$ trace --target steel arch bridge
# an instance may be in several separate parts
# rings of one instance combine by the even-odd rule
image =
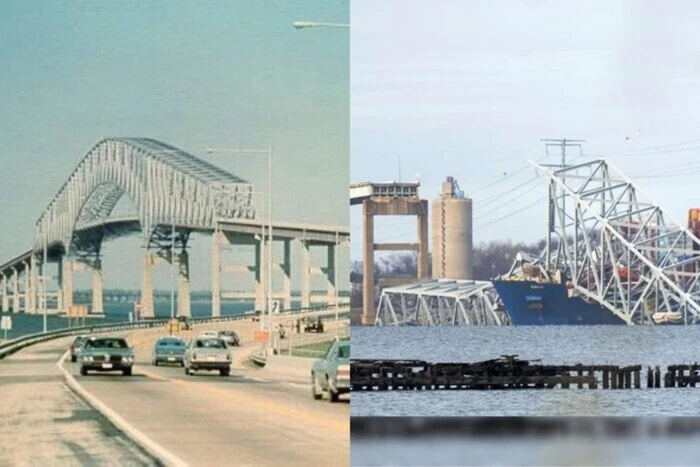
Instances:
[[[70,254],[77,254],[81,243],[77,233],[87,227],[105,222],[123,195],[128,196],[137,208],[137,215],[143,235],[148,241],[160,227],[174,224],[194,230],[213,230],[220,220],[245,219],[255,218],[252,185],[241,179],[188,153],[167,144],[149,138],[116,138],[102,140],[91,149],[74,170],[37,221],[34,248],[39,251],[45,247],[61,246]]]
[[[273,240],[265,239],[264,231],[267,221],[257,216],[252,184],[178,148],[150,138],[108,138],[97,143],[80,161],[36,222],[32,249],[0,265],[0,290],[2,311],[36,313],[42,301],[56,300],[56,312],[70,313],[73,308],[72,271],[85,269],[93,271],[92,312],[102,314],[102,290],[103,286],[101,248],[105,239],[141,233],[145,248],[141,297],[143,316],[154,316],[152,270],[154,265],[165,262],[177,266],[179,277],[177,314],[190,315],[189,258],[186,250],[191,232],[212,233],[212,316],[221,314],[221,299],[255,299],[255,307],[259,310],[271,304],[270,300],[282,299],[284,308],[291,307],[291,250],[293,240],[301,250],[301,307],[310,306],[312,300],[338,304],[335,252],[349,241],[349,227],[272,221]],[[221,275],[229,272],[253,275],[256,291],[222,291]],[[220,249],[233,246],[254,247],[254,264],[224,265]],[[47,262],[58,262],[58,291],[48,293],[43,268]],[[327,265],[312,268],[309,250],[313,245],[328,248]],[[112,215],[117,205],[124,196],[132,201],[136,212],[118,218]],[[314,274],[323,276],[326,284],[326,295],[311,294],[309,277]],[[264,292],[268,274],[282,274],[282,291]],[[274,242],[283,242],[283,257],[268,273],[262,265],[274,263]]]

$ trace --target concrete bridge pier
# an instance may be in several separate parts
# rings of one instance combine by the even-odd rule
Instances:
[[[191,315],[190,278],[189,265],[189,256],[186,250],[183,250],[179,255],[178,263],[179,267],[178,302],[178,316],[183,316],[190,317]]]
[[[16,267],[13,267],[12,280],[12,313],[19,313],[20,309],[19,284],[19,273]]]
[[[267,282],[267,269],[269,249],[266,241],[261,240],[256,243],[255,250],[255,262],[253,270],[255,275],[255,302],[254,306],[255,310],[264,311],[267,306],[265,296],[266,298]]]
[[[61,271],[60,278],[60,287],[62,291],[62,312],[67,313],[73,305],[73,281],[74,261],[66,257],[62,261],[60,264]]]
[[[303,239],[299,241],[301,252],[301,308],[308,308],[310,305],[310,281],[311,269],[310,252],[309,250],[310,244]]]
[[[104,314],[103,299],[103,295],[104,281],[101,260],[97,260],[93,267],[92,290],[92,313],[97,314]]]
[[[37,314],[37,300],[39,288],[37,271],[38,267],[36,258],[33,254],[30,259],[26,264],[25,273],[25,313],[32,314]]]
[[[142,288],[141,291],[141,318],[153,318],[154,316],[153,284],[152,272],[155,260],[154,255],[150,252],[147,251],[144,255]]]
[[[212,277],[211,281],[212,299],[212,316],[217,317],[221,315],[221,264],[220,249],[221,245],[225,240],[224,234],[219,231],[215,231],[212,235]]]
[[[327,245],[327,267],[323,269],[326,280],[327,303],[337,305],[337,295],[336,272],[336,244]]]
[[[7,276],[3,273],[1,273],[2,277],[1,279],[2,295],[2,312],[6,314],[9,310],[9,305],[7,285]]]
[[[284,245],[283,252],[283,262],[279,265],[283,275],[283,292],[282,305],[283,309],[291,309],[291,239],[285,239],[283,245]]]

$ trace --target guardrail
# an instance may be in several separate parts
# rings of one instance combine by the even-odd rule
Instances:
[[[151,319],[134,322],[111,323],[60,329],[43,333],[36,333],[23,336],[9,341],[0,345],[0,360],[28,346],[47,341],[65,337],[89,333],[95,333],[114,332],[161,327],[168,323],[171,318],[162,318],[160,319]],[[334,305],[323,305],[301,308],[281,310],[275,316],[281,315],[285,316],[316,316],[335,313],[336,309]],[[239,315],[233,315],[216,317],[190,318],[189,322],[194,325],[243,320],[257,317],[253,312]],[[347,305],[341,305],[339,310],[344,310]]]

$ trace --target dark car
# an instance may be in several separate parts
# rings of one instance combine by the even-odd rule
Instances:
[[[71,361],[76,362],[79,354],[88,338],[88,336],[83,335],[76,337],[72,344],[70,348],[71,356]]]
[[[231,330],[224,331],[220,331],[218,337],[222,339],[230,346],[240,346],[240,340],[239,335],[235,331]]]
[[[89,371],[96,371],[100,372],[111,371],[121,371],[126,377],[131,375],[134,362],[134,353],[124,338],[112,337],[91,337],[86,342],[78,357],[81,365],[80,372],[83,376],[87,375]]]

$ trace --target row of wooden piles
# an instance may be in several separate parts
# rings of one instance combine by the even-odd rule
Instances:
[[[477,390],[500,389],[548,389],[559,388],[620,389],[641,388],[641,377],[642,365],[619,366],[615,365],[544,365],[537,361],[519,360],[516,355],[505,355],[497,359],[471,363],[433,363],[417,360],[351,360],[351,387],[353,391],[420,390],[455,390],[470,389]],[[662,379],[660,366],[647,369],[647,388],[659,388],[663,379],[663,387],[694,387],[700,380],[698,365],[671,365]]]

